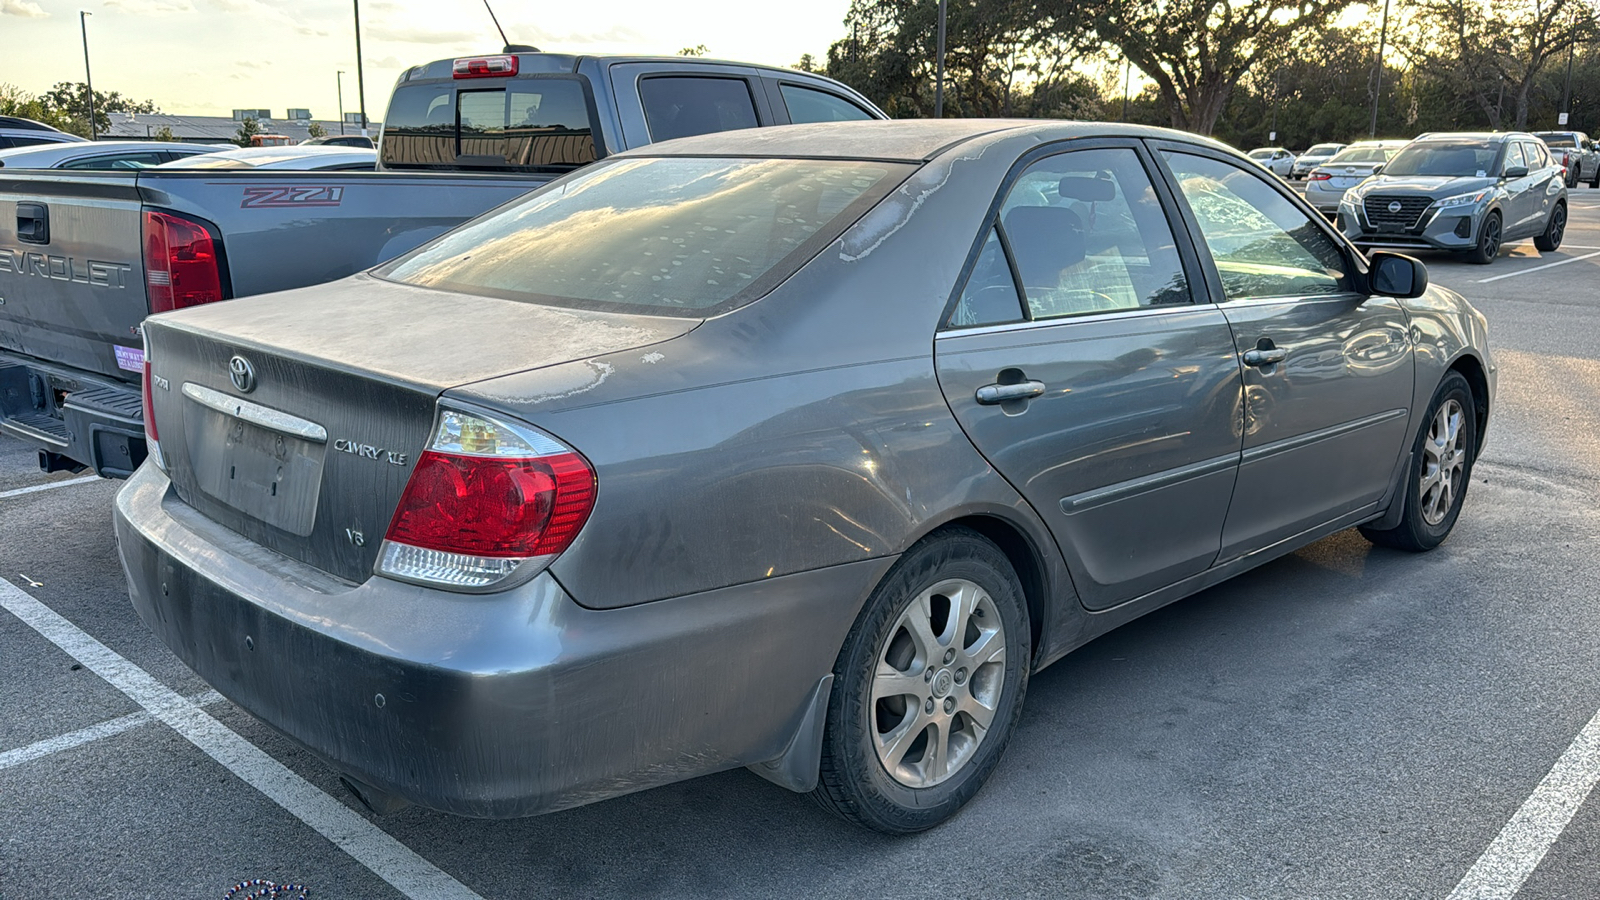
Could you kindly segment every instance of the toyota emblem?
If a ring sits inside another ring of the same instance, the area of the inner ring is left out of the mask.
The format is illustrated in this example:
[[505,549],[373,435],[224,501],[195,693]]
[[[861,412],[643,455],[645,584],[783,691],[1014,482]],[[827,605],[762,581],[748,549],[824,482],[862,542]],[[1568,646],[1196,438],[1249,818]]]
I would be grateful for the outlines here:
[[229,360],[228,368],[230,379],[235,388],[242,393],[249,393],[254,389],[256,380],[255,370],[252,364],[241,356],[235,355]]
[[[1390,213],[1398,213],[1403,209],[1402,204],[1398,201],[1392,201],[1387,208]],[[244,361],[240,360],[238,361],[242,362]]]

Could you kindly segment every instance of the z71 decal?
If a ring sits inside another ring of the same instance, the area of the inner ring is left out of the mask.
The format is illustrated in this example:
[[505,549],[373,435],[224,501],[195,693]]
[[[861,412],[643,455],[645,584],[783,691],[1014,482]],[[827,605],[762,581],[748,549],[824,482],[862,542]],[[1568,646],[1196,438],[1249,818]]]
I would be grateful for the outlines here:
[[261,187],[244,187],[240,208],[291,207],[335,207],[341,205],[343,190],[342,186],[302,187]]

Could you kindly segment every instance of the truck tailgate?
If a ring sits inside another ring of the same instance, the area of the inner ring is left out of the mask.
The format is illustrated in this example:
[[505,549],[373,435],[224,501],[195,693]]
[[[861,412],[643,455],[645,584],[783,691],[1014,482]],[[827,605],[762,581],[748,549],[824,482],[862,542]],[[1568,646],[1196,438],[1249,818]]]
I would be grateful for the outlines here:
[[0,348],[75,369],[135,383],[142,368],[142,341],[138,327],[148,313],[141,248],[141,198],[134,173],[0,175]]

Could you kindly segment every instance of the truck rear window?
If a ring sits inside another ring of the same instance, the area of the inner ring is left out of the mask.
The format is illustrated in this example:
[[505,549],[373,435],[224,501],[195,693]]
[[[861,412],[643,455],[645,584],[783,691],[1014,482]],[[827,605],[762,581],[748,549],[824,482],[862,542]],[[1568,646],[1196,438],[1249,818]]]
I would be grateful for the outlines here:
[[705,316],[730,309],[758,298],[795,271],[906,177],[915,167],[905,164],[833,160],[684,158],[628,158],[578,173],[468,224],[375,271],[379,277],[418,286],[542,304],[656,314]]
[[560,171],[588,164],[598,158],[592,119],[582,77],[517,78],[502,86],[484,87],[454,82],[430,82],[404,84],[395,90],[384,124],[379,152],[383,165],[390,168],[447,168],[474,167],[516,171]]

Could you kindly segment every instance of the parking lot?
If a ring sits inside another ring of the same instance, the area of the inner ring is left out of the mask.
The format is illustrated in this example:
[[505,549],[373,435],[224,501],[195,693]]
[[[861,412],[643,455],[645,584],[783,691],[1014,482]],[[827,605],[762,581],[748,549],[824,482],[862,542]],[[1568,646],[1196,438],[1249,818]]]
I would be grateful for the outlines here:
[[1416,556],[1374,548],[1350,530],[1116,630],[1034,678],[1020,728],[996,775],[956,820],[919,836],[894,839],[850,828],[802,798],[741,769],[530,820],[473,821],[412,808],[382,818],[366,814],[328,769],[210,691],[149,633],[130,609],[109,520],[117,482],[39,471],[24,444],[0,436],[0,804],[0,900],[104,896],[217,897],[250,878],[302,885],[310,898],[683,896],[1175,898],[1566,898],[1595,896],[1600,800],[1588,793],[1600,771],[1600,407],[1600,190],[1575,189],[1565,247],[1546,255],[1519,241],[1488,268],[1427,256],[1433,281],[1463,293],[1489,317],[1500,386],[1485,449],[1456,532],[1437,552]]

